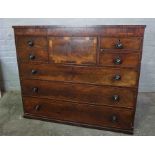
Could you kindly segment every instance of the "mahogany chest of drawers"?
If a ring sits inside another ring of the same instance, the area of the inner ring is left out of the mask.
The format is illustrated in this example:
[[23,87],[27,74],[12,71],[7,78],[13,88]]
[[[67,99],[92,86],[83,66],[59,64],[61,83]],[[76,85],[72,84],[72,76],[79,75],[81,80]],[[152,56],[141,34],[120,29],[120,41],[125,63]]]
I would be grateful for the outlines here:
[[22,94],[24,113],[25,117],[45,120],[78,125],[102,129],[105,129],[130,133],[133,133],[134,119],[138,89],[142,52],[143,40],[145,25],[109,25],[104,26],[85,26],[81,27],[69,26],[13,26],[15,34],[15,37],[17,56]]

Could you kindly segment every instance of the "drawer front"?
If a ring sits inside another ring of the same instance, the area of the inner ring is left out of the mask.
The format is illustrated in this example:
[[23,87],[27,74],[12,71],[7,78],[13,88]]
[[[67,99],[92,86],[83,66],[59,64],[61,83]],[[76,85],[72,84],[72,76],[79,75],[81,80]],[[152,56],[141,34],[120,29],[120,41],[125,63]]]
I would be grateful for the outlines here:
[[34,50],[28,49],[19,49],[17,50],[18,54],[18,58],[19,62],[47,62],[48,60],[48,51],[45,49],[32,49]]
[[47,37],[43,37],[39,36],[41,37],[27,36],[20,36],[16,37],[16,45],[17,49],[20,48],[29,49],[33,50],[31,49],[38,48],[43,48],[43,49],[48,47],[47,44]]
[[115,109],[109,107],[99,106],[90,105],[74,104],[70,102],[52,100],[32,98],[25,97],[23,98],[24,106],[24,111],[29,114],[42,117],[45,117],[58,120],[74,122],[88,124],[99,126],[104,126],[120,128],[125,129],[132,129],[133,119],[133,112],[132,110],[120,109],[119,108]]
[[71,101],[79,103],[79,102],[84,103],[88,103],[96,105],[107,105],[111,106],[120,107],[133,108],[135,103],[136,91],[133,89],[120,88],[116,87],[97,86],[78,84],[72,84],[61,82],[44,81],[36,80],[23,80],[21,84],[22,84],[22,91],[24,96],[33,96],[47,98],[63,100]]
[[100,53],[99,64],[103,65],[104,66],[112,66],[121,67],[119,66],[124,67],[138,67],[138,66],[140,62],[140,55],[137,53],[122,53],[124,52],[120,53],[105,52],[101,52],[103,53]]
[[121,86],[130,87],[134,87],[137,85],[138,75],[136,70],[128,69],[121,69],[105,67],[96,67],[98,68],[92,67],[75,67],[74,70],[73,80],[74,82],[87,83],[98,84],[114,86]]
[[49,51],[50,61],[54,62],[55,63],[70,64],[96,64],[96,54],[97,42],[97,38],[95,37],[49,37]]
[[108,49],[116,49],[121,50],[119,49],[135,50],[141,50],[141,46],[142,40],[143,39],[134,37],[132,38],[118,38],[102,37],[100,40],[100,44],[101,50]]
[[39,79],[46,80],[63,81],[71,81],[72,79],[72,67],[70,66],[55,66],[48,64],[38,64],[40,65],[34,64],[30,64],[22,63],[24,64],[20,64],[19,69],[20,67],[20,73],[22,78],[28,78]]
[[35,64],[21,64],[20,67],[20,72],[22,77],[25,78],[30,78],[46,80],[63,81],[67,81],[79,83],[83,83],[98,84],[115,86],[119,86],[136,87],[137,83],[138,77],[137,71],[129,69],[120,69],[104,67],[105,68],[97,67],[85,67],[61,66],[55,66],[47,64],[43,64],[39,65]]

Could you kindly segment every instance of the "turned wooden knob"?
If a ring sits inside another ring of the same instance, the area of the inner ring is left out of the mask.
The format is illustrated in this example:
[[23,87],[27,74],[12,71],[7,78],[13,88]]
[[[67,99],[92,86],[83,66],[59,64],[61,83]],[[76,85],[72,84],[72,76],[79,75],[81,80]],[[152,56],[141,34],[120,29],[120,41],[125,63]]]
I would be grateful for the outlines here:
[[36,74],[37,72],[37,70],[32,70],[31,72],[32,74]]
[[34,93],[38,92],[38,88],[36,87],[34,87],[33,90],[33,92],[36,92]]
[[27,41],[27,43],[29,47],[33,47],[34,46],[34,42],[32,40],[28,40],[30,41]]
[[115,58],[113,62],[114,62],[114,64],[118,65],[122,63],[122,60],[119,56]]
[[113,101],[119,101],[119,95],[113,95],[112,97]]
[[114,78],[114,80],[118,81],[121,80],[121,76],[119,75],[115,75]]
[[35,55],[31,54],[30,54],[29,58],[30,60],[34,60],[35,59]]
[[118,49],[122,49],[123,47],[123,45],[119,39],[118,41],[115,45],[116,48]]

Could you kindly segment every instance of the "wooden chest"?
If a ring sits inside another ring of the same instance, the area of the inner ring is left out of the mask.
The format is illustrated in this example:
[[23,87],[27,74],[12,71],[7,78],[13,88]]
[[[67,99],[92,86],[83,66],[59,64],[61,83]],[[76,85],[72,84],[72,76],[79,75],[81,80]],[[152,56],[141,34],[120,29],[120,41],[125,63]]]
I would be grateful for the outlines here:
[[13,26],[15,35],[16,48],[22,94],[24,113],[25,117],[52,121],[96,128],[133,133],[134,119],[138,89],[140,71],[140,67],[142,54],[143,38],[145,26],[143,25],[125,25],[107,26],[85,26],[81,27],[67,26]]

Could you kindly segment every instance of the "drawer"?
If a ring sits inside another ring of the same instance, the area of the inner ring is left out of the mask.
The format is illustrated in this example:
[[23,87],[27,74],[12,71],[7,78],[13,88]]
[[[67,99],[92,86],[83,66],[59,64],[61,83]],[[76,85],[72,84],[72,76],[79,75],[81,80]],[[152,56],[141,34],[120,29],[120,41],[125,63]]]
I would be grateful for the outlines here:
[[79,83],[99,84],[105,85],[118,86],[135,87],[137,86],[138,74],[136,70],[132,69],[121,69],[105,67],[91,67],[79,66],[75,67],[71,66],[61,66],[55,65],[57,66],[47,64],[43,64],[39,65],[35,64],[21,64],[20,67],[20,71],[22,78],[29,78],[46,80],[63,81],[67,81]]
[[116,49],[121,50],[119,49],[134,50],[141,50],[142,40],[141,38],[132,37],[130,38],[122,38],[106,37],[101,37],[100,42],[100,47],[102,52],[105,49]]
[[108,126],[109,127],[114,127],[124,129],[132,129],[133,127],[133,111],[124,109],[106,107],[104,106],[98,106],[83,104],[74,104],[70,102],[51,100],[45,99],[41,99],[26,97],[23,98],[24,106],[24,111],[26,114],[30,114],[36,116],[50,119],[57,120],[73,122],[79,123],[104,127]]
[[140,55],[137,53],[125,53],[121,52],[123,53],[107,52],[101,52],[100,55],[99,60],[99,64],[105,66],[112,66],[121,67],[119,66],[124,67],[138,67],[140,62]]
[[29,64],[23,63],[19,66],[21,77],[24,78],[29,78],[46,80],[63,81],[71,81],[72,79],[72,67],[70,66],[62,66],[56,65],[56,66],[49,64]]
[[17,50],[18,54],[18,58],[19,62],[47,62],[48,60],[48,51],[45,49],[40,49],[34,48],[36,49],[31,50],[33,49],[19,49]]
[[24,96],[33,96],[47,98],[63,100],[72,101],[77,103],[79,102],[83,103],[87,103],[97,105],[105,105],[119,107],[133,108],[135,103],[136,92],[135,89],[120,88],[116,87],[100,86],[96,86],[84,84],[73,84],[61,82],[44,81],[36,80],[22,80],[22,91]]
[[16,45],[17,49],[22,48],[27,49],[31,49],[31,50],[35,48],[44,48],[42,49],[46,48],[46,49],[48,48],[47,41],[47,37],[43,37],[39,36],[38,37],[30,36],[17,36],[16,39]]

